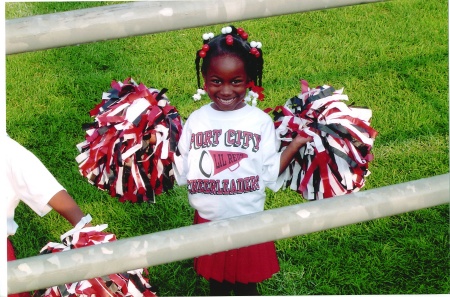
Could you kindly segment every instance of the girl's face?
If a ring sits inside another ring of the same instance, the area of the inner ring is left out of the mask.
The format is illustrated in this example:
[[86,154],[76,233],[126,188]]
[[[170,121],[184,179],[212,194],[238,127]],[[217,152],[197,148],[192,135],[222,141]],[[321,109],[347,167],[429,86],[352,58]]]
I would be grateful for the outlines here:
[[239,109],[245,106],[244,99],[246,95],[248,80],[243,61],[235,56],[227,55],[212,57],[206,73],[203,76],[205,83],[205,90],[210,98],[213,102],[212,107],[217,110],[222,111],[230,111]]

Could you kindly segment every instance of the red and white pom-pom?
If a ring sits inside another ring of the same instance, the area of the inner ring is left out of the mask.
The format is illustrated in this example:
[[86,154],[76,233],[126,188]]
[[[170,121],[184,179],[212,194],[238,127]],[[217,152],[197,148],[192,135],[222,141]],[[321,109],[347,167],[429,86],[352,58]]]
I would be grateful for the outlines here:
[[[171,105],[165,94],[166,89],[159,90],[148,88],[142,83],[138,85],[133,79],[129,78],[122,82],[112,81],[110,90],[103,94],[102,101],[90,111],[90,115],[95,118],[94,123],[83,125],[86,132],[85,141],[76,145],[80,153],[76,159],[79,164],[79,171],[92,184],[103,190],[108,191],[112,197],[118,197],[121,202],[129,201],[134,202],[155,202],[155,196],[173,188],[175,180],[172,167],[173,158],[182,128],[182,121],[176,108]],[[151,135],[156,135],[156,144],[150,144]]]
[[[108,296],[151,297],[157,296],[155,291],[149,283],[149,280],[143,274],[144,270],[148,274],[146,269],[137,269],[121,273],[117,273],[108,275],[52,287],[42,290],[35,291],[33,297],[74,297],[78,296],[85,297]],[[40,250],[40,254],[56,253],[89,246],[115,241],[117,237],[113,234],[102,231],[107,227],[107,224],[90,227],[83,227],[92,219],[89,214],[72,229],[61,236],[62,243],[58,243],[50,242]]]
[[288,168],[291,176],[285,185],[300,193],[306,200],[315,200],[337,196],[358,191],[364,186],[366,177],[370,174],[368,164],[373,158],[371,151],[377,132],[370,125],[372,114],[371,109],[348,106],[344,101],[348,100],[348,96],[343,94],[343,89],[337,90],[330,86],[325,85],[317,88],[309,88],[307,82],[302,79],[302,91],[299,95],[288,100],[284,106],[279,106],[274,109],[266,109],[267,113],[273,112],[277,135],[281,140],[281,151],[285,148],[298,133],[305,137],[310,136],[314,139],[301,148]]

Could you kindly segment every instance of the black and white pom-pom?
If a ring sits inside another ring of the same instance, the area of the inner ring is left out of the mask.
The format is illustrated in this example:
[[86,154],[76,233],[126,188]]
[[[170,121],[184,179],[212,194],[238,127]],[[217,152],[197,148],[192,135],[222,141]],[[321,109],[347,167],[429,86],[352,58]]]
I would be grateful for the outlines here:
[[[52,287],[46,289],[35,291],[33,297],[86,297],[109,296],[146,297],[152,297],[157,296],[155,290],[149,283],[148,277],[144,277],[144,271],[148,273],[145,269],[138,269],[120,273],[113,274],[61,285]],[[79,248],[115,241],[117,237],[113,234],[102,231],[108,226],[106,224],[89,227],[83,227],[92,220],[88,214],[71,230],[61,236],[61,243],[50,242],[40,250],[40,254],[44,254],[57,253]]]
[[[92,184],[103,190],[108,191],[112,197],[118,197],[121,202],[129,201],[134,202],[155,202],[155,196],[173,188],[174,178],[172,166],[173,162],[173,155],[182,130],[182,121],[176,108],[171,105],[165,93],[167,89],[159,90],[147,87],[143,84],[137,84],[133,79],[129,78],[122,82],[112,81],[110,90],[103,94],[102,101],[90,111],[90,115],[95,118],[93,123],[82,125],[86,132],[85,141],[76,145],[80,153],[76,159],[79,164],[79,171]],[[150,144],[151,135],[156,135],[156,144]]]
[[274,109],[266,109],[267,113],[273,112],[277,135],[281,140],[281,150],[290,143],[298,133],[305,137],[312,136],[314,140],[301,148],[287,170],[290,170],[291,178],[287,181],[286,186],[300,193],[306,200],[315,200],[337,196],[358,191],[364,186],[366,177],[370,174],[368,164],[373,158],[371,151],[377,132],[370,125],[372,110],[365,108],[348,106],[344,101],[348,101],[348,96],[343,93],[343,89],[337,90],[330,86],[325,85],[317,88],[309,88],[307,82],[302,79],[302,90],[300,94],[288,100],[284,106],[279,106]]

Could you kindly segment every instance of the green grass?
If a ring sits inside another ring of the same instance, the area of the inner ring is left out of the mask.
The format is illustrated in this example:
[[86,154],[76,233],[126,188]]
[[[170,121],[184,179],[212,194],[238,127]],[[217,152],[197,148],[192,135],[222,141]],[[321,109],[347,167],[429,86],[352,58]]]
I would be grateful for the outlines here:
[[[343,87],[351,102],[373,109],[372,125],[379,133],[373,149],[375,159],[371,164],[365,190],[442,174],[449,172],[448,37],[448,17],[447,2],[442,0],[399,0],[267,18],[236,23],[248,31],[251,39],[262,41],[265,61],[264,83],[266,99],[259,107],[264,108],[283,104],[289,98],[299,93],[299,79],[304,78],[313,86],[327,84],[338,88]],[[129,76],[149,86],[169,89],[168,96],[184,118],[206,102],[190,99],[197,89],[193,56],[201,44],[201,34],[211,31],[218,32],[223,25],[217,25],[12,55],[6,56],[6,126],[8,134],[36,154],[73,196],[83,210],[92,215],[94,224],[108,223],[108,231],[115,233],[119,239],[191,225],[194,212],[188,204],[186,190],[181,187],[159,197],[154,205],[122,204],[90,185],[79,173],[75,159],[77,152],[75,145],[85,139],[81,124],[92,121],[87,112],[100,101],[102,92],[107,90],[112,79],[122,80]],[[432,294],[450,293],[449,217],[448,204],[390,217],[282,240],[276,242],[281,269],[273,278],[262,283],[259,288],[263,295]],[[12,239],[18,251],[18,258],[33,256],[49,241],[59,241],[59,236],[71,227],[53,211],[41,219],[22,203],[17,210],[18,232]],[[158,286],[160,296],[208,295],[207,283],[196,276],[190,259],[149,268],[151,283]],[[6,4],[6,19],[119,3],[113,2],[19,2]],[[275,193],[268,191],[267,209],[305,202],[298,194],[288,190]]]

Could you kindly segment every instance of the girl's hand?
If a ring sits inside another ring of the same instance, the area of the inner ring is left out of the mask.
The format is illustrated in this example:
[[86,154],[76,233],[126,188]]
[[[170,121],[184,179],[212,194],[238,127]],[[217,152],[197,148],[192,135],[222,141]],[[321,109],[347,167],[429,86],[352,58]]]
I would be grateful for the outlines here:
[[151,134],[149,141],[149,145],[155,145],[157,140],[156,135],[155,133],[151,133],[150,136]]
[[311,136],[304,137],[299,134],[292,140],[292,144],[297,150],[299,149],[307,143],[313,141],[313,137]]
[[294,156],[299,150],[299,149],[307,143],[313,141],[313,137],[309,136],[302,136],[302,134],[305,135],[305,133],[301,133],[294,137],[291,142],[282,153],[281,155],[280,162],[280,166],[279,173],[281,174],[287,167],[289,163],[293,160]]

